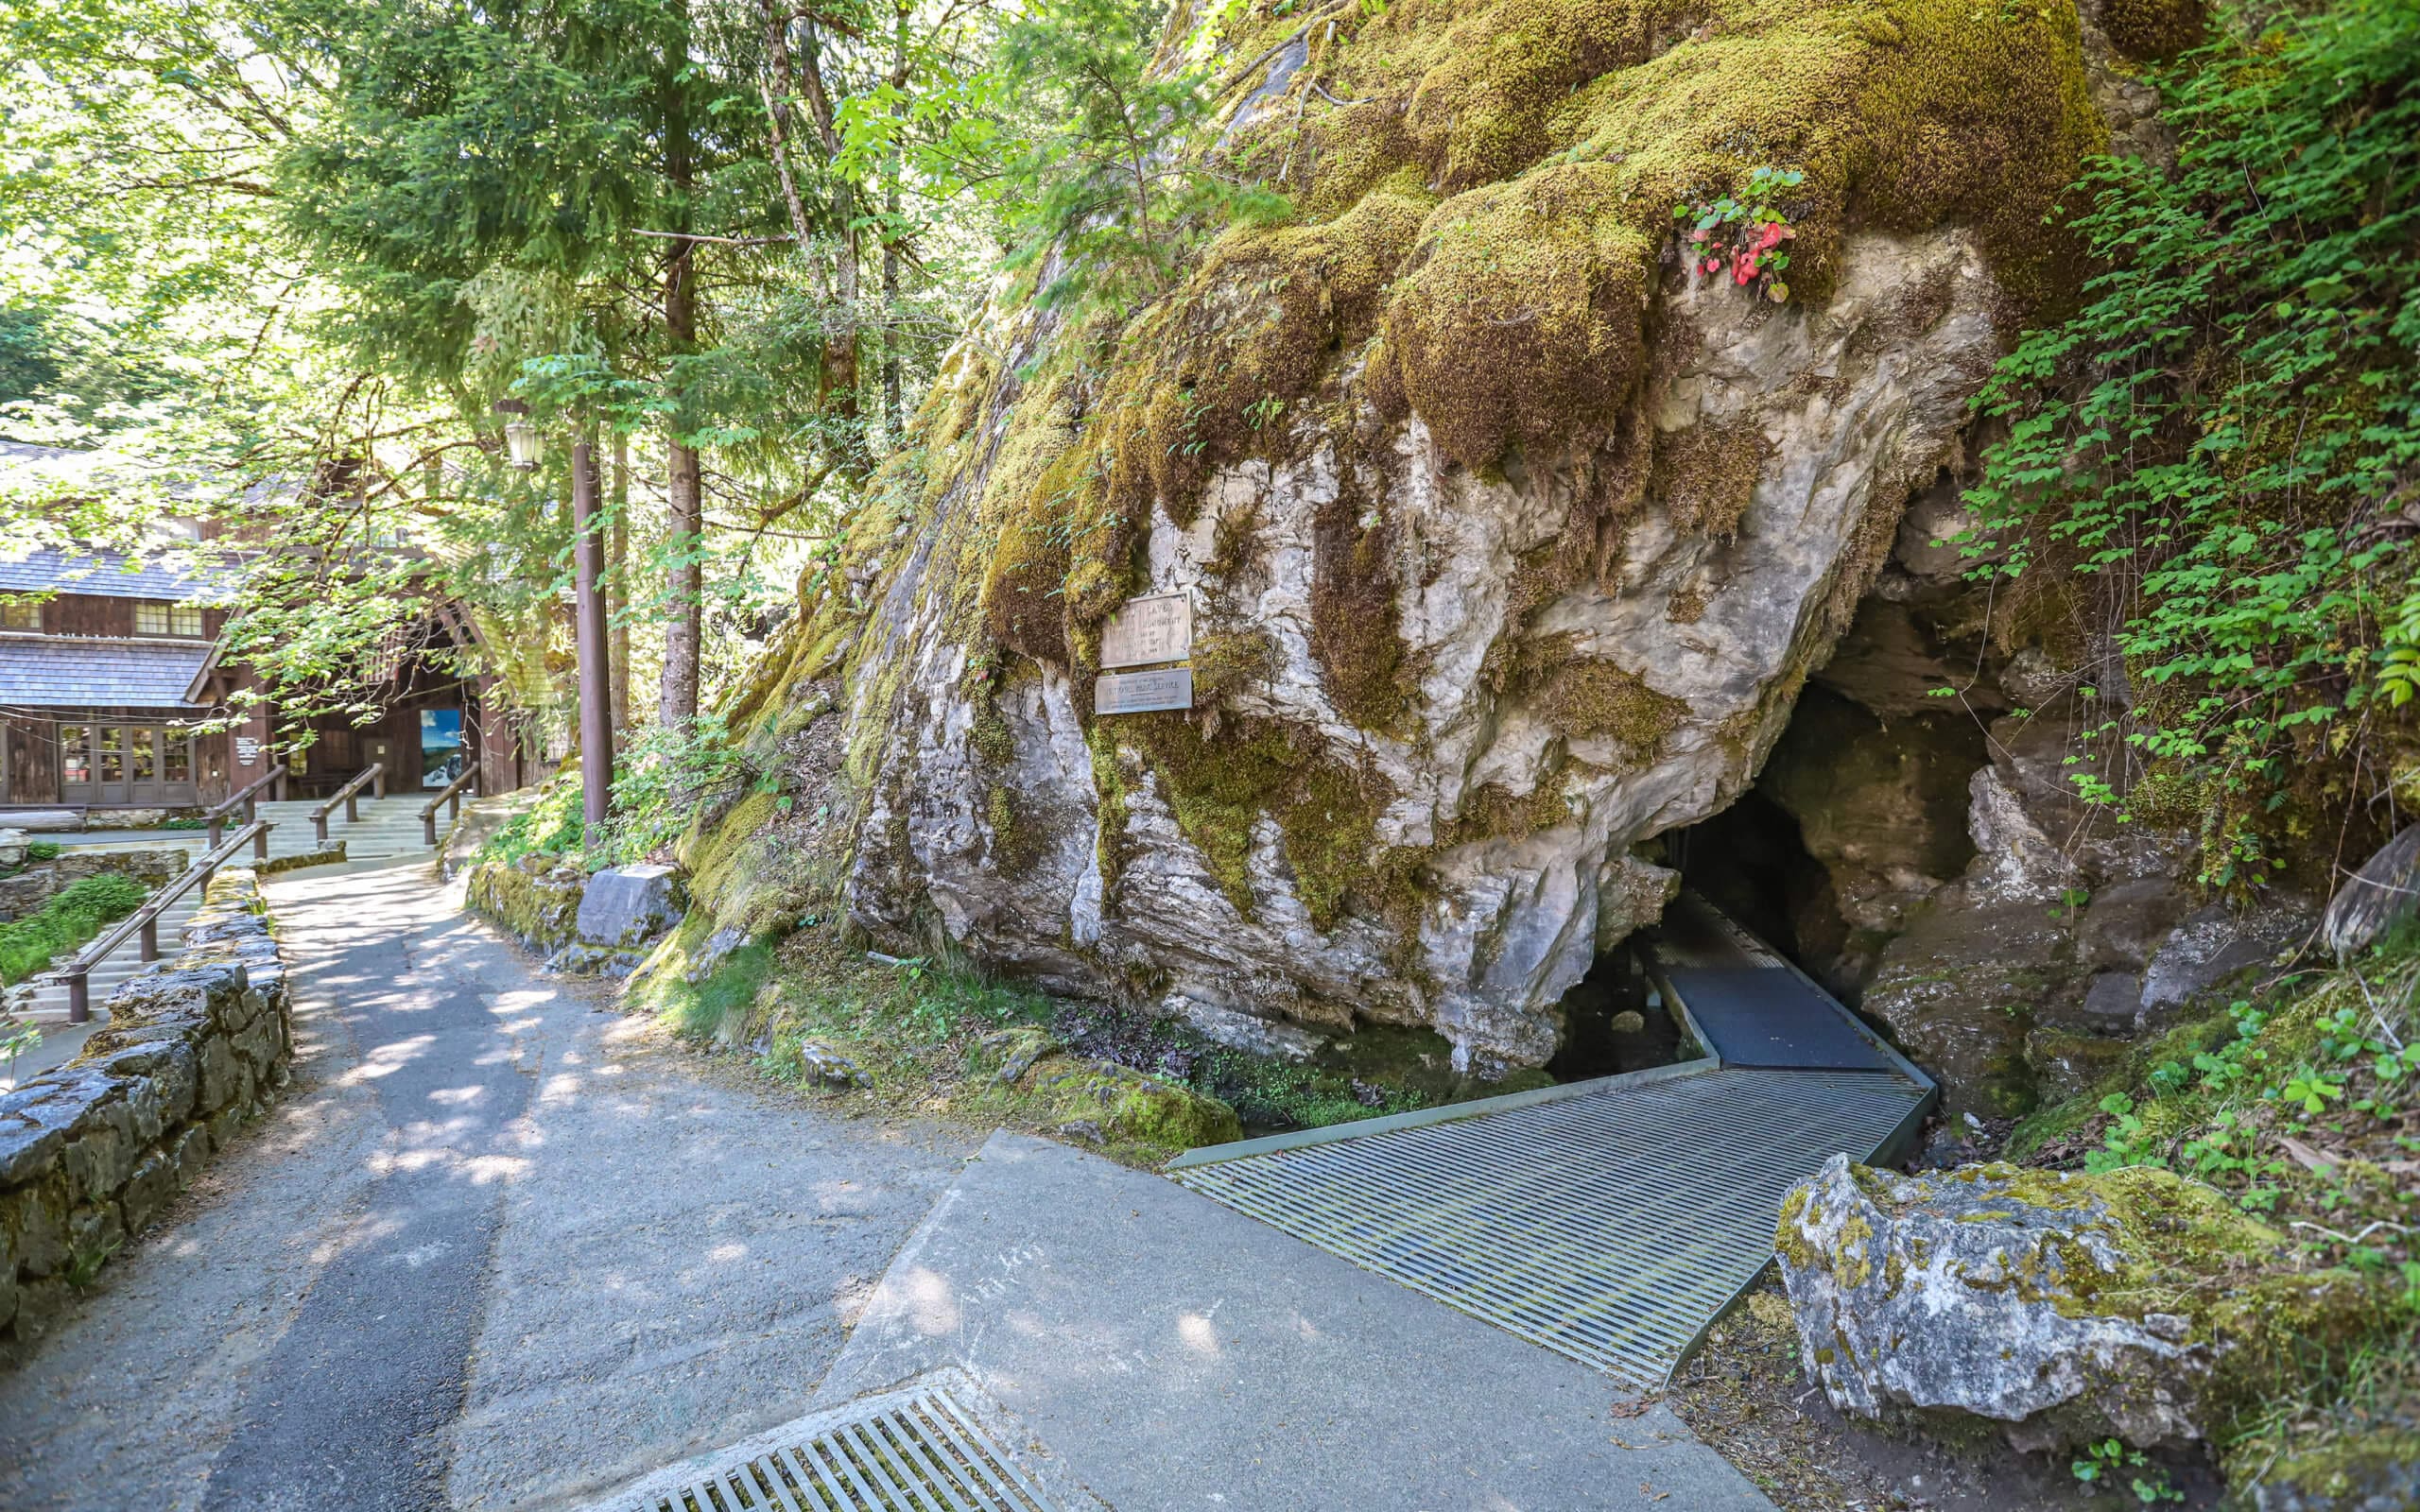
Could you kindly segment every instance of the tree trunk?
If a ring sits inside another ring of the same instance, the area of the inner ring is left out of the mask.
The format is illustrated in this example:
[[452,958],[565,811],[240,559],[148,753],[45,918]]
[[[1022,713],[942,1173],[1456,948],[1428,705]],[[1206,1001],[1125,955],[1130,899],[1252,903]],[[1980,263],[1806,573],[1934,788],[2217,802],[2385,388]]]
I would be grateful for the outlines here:
[[627,435],[617,431],[614,442],[612,500],[613,515],[609,538],[608,597],[612,706],[617,737],[631,727],[632,719],[630,628],[628,623],[629,594],[627,578],[629,533],[629,443]]
[[[703,533],[701,481],[698,452],[683,440],[690,419],[678,394],[666,428],[669,548],[676,562],[667,584],[669,606],[659,699],[659,720],[669,731],[687,724],[698,713],[701,650],[702,568],[698,558]],[[688,193],[693,178],[692,141],[684,78],[687,62],[687,0],[675,0],[680,25],[665,74],[666,176],[674,192],[677,233],[689,231]],[[678,241],[664,272],[664,315],[669,353],[676,358],[693,350],[698,323],[693,257],[696,242]]]
[[[905,418],[901,415],[902,379],[899,333],[901,256],[899,243],[901,198],[901,162],[896,147],[886,159],[885,186],[886,223],[884,228],[881,274],[883,302],[881,376],[884,438],[888,447],[898,446]],[[909,80],[908,32],[909,7],[903,4],[894,6],[893,50],[891,82],[902,102]],[[904,112],[904,104],[894,106],[894,113]]]
[[[831,187],[833,212],[839,230],[834,274],[835,318],[825,338],[823,370],[824,408],[845,420],[858,416],[860,237],[856,185],[835,175]],[[819,35],[811,16],[807,20],[804,49],[794,59],[788,47],[789,14],[776,17],[769,0],[765,0],[769,62],[784,101],[803,95],[827,165],[837,159],[843,145],[821,72]],[[850,448],[843,466],[848,476],[857,477],[865,472],[861,448]]]

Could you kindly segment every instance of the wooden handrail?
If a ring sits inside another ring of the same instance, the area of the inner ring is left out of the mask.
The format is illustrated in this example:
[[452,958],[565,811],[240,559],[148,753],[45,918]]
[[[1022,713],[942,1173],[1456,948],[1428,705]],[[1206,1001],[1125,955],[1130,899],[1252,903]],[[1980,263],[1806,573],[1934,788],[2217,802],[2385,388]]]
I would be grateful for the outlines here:
[[318,844],[324,849],[328,839],[327,816],[340,802],[345,806],[347,823],[358,822],[357,796],[364,784],[375,783],[374,798],[385,798],[384,763],[373,763],[310,812]]
[[65,980],[69,992],[69,1022],[76,1024],[90,1022],[88,974],[130,936],[140,932],[140,960],[147,962],[158,959],[157,918],[168,905],[198,885],[205,885],[217,868],[249,841],[254,845],[256,860],[267,860],[269,821],[253,820],[237,831],[222,844],[213,846],[186,870],[155,891],[135,912],[79,951],[65,968],[45,974]]
[[450,804],[449,821],[458,819],[462,791],[475,783],[478,772],[476,764],[467,765],[462,773],[427,803],[421,811],[425,844],[433,850],[437,845],[436,816],[439,807]]
[[260,791],[265,787],[286,777],[289,770],[285,763],[280,763],[273,765],[257,778],[202,815],[208,833],[208,847],[214,849],[219,844],[221,831],[228,815],[240,805],[243,811],[244,823],[251,824],[257,816],[256,807]]

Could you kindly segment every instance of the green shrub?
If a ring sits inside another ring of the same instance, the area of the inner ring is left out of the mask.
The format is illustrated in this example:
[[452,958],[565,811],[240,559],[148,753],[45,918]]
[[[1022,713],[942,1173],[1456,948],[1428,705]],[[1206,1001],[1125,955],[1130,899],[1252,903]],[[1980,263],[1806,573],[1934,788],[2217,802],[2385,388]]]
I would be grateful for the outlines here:
[[0,926],[0,983],[15,984],[44,969],[55,957],[79,947],[98,935],[107,925],[132,913],[147,896],[145,887],[128,878],[111,873],[80,879],[52,897],[40,909],[19,920]]
[[[2025,337],[1986,387],[1982,407],[2010,424],[1968,498],[1982,521],[1968,548],[2019,581],[2011,602],[2068,603],[2073,574],[2103,578],[2127,617],[2118,633],[2135,704],[2092,732],[2193,792],[2203,836],[2202,880],[2218,887],[2260,882],[2299,822],[2291,798],[2346,802],[2342,765],[2364,759],[2391,770],[2413,743],[2403,707],[2420,685],[2420,588],[2411,533],[2396,523],[2420,457],[2420,9],[2405,0],[2338,0],[2309,9],[2238,9],[2222,16],[2214,42],[2156,75],[2181,149],[2171,173],[2133,159],[2099,159],[2069,203],[2090,202],[2076,222],[2100,266],[2072,319]],[[2126,809],[2130,799],[2090,777],[2120,758],[2073,763],[2085,797]]]
[[28,842],[26,849],[26,859],[30,862],[47,862],[56,859],[61,852],[62,848],[58,842],[46,841]]

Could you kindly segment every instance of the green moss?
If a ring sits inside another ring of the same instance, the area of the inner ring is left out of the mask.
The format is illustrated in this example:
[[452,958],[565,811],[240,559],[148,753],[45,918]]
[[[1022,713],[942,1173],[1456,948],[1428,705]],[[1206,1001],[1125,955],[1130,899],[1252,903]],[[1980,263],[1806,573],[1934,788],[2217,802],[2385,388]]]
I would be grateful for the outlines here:
[[1113,885],[1119,873],[1122,859],[1121,841],[1128,815],[1125,777],[1120,768],[1116,740],[1105,724],[1096,723],[1086,735],[1097,799],[1096,853],[1105,888]]
[[705,943],[717,927],[714,919],[696,910],[657,948],[631,979],[628,1006],[660,1017],[677,1035],[734,1044],[750,1038],[752,1009],[775,969],[775,953],[769,941],[752,940],[737,949],[696,983],[687,980]]
[[1277,674],[1281,660],[1274,640],[1266,630],[1253,629],[1238,631],[1215,631],[1195,640],[1190,660],[1195,708],[1212,708],[1221,703],[1231,695],[1264,686]]
[[1159,779],[1183,833],[1202,854],[1213,877],[1238,910],[1249,915],[1254,907],[1248,868],[1253,830],[1265,814],[1273,817],[1281,833],[1282,851],[1313,923],[1323,931],[1335,926],[1346,893],[1377,858],[1374,820],[1382,803],[1373,780],[1320,752],[1296,749],[1294,726],[1248,718],[1233,720],[1212,740],[1184,713],[1169,712],[1119,719],[1115,735],[1137,750]]
[[1222,1101],[1192,1089],[1107,1061],[1056,1056],[1041,1060],[1017,1082],[1027,1098],[1027,1115],[1046,1124],[1092,1124],[1104,1139],[1132,1141],[1170,1152],[1239,1140],[1242,1130],[1236,1111]]
[[1465,795],[1456,817],[1440,831],[1438,841],[1440,845],[1458,845],[1487,838],[1518,839],[1571,821],[1573,816],[1561,781],[1550,774],[1527,795],[1517,797],[1499,784],[1488,783]]
[[1668,518],[1682,529],[1725,541],[1733,539],[1752,498],[1754,488],[1774,448],[1758,424],[1744,422],[1729,427],[1699,424],[1657,440],[1655,453],[1656,490]]
[[1320,506],[1314,518],[1311,644],[1322,665],[1328,696],[1341,714],[1363,729],[1398,733],[1408,721],[1416,701],[1417,683],[1399,627],[1393,529],[1363,506],[1359,490],[1343,478],[1335,496]]
[[1475,471],[1495,461],[1514,442],[1552,453],[1585,449],[1610,432],[1615,408],[1629,397],[1645,366],[1642,323],[1668,223],[1624,213],[1632,200],[1619,167],[1602,162],[1551,164],[1512,181],[1477,188],[1440,206],[1424,225],[1419,255],[1389,303],[1383,334],[1402,392],[1448,455]]
[[1012,873],[1027,870],[1046,852],[1048,837],[1022,815],[1014,796],[1004,785],[994,784],[986,791],[985,818],[993,838],[992,865],[994,870]]

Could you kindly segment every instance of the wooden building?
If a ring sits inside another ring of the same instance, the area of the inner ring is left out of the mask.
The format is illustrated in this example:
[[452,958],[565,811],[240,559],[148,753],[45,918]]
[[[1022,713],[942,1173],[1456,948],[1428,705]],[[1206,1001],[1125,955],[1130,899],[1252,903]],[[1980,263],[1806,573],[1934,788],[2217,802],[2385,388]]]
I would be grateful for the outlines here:
[[78,549],[0,560],[0,595],[49,595],[0,598],[0,824],[9,809],[199,809],[222,800],[284,760],[290,773],[275,797],[324,797],[373,762],[384,765],[389,793],[441,788],[475,761],[483,793],[507,792],[544,774],[505,711],[490,706],[488,679],[453,671],[476,645],[466,617],[437,601],[382,655],[380,713],[364,725],[345,717],[283,718],[273,704],[238,698],[252,682],[249,670],[224,653],[225,610],[202,605],[225,589],[160,559],[132,561],[116,552]]

